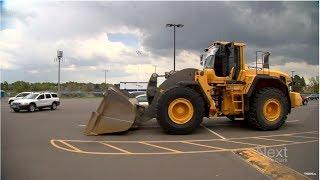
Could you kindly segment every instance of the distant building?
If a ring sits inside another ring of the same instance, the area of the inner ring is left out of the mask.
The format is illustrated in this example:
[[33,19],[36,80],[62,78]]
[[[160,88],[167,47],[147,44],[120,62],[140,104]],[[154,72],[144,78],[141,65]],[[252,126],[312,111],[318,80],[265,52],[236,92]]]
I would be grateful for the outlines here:
[[128,92],[135,91],[146,91],[148,83],[149,82],[120,82],[120,89],[130,91]]

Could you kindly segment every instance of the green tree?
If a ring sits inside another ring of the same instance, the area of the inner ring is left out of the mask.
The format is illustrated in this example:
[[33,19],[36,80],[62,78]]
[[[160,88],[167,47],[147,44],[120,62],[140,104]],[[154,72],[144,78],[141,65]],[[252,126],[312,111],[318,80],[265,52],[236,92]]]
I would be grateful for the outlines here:
[[22,81],[17,81],[13,83],[12,84],[13,91],[17,93],[25,91],[30,91],[30,83]]
[[7,81],[3,81],[5,82],[1,83],[1,89],[5,91],[8,91],[9,89],[9,85]]
[[308,89],[310,92],[311,93],[319,93],[319,76],[315,76],[317,77],[313,77],[309,79]]
[[302,92],[306,86],[306,84],[304,78],[297,75],[295,75],[293,79],[292,91],[293,90],[295,92]]

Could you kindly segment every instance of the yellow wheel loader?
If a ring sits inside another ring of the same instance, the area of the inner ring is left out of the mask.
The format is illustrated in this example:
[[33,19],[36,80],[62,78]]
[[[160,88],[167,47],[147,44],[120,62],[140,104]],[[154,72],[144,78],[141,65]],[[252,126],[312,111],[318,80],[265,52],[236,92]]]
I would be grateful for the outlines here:
[[126,131],[132,128],[137,128],[143,123],[153,118],[156,118],[160,126],[166,133],[173,134],[189,134],[199,127],[204,117],[209,117],[226,116],[232,120],[239,118],[244,120],[251,126],[260,130],[273,130],[277,129],[283,125],[292,108],[300,106],[302,102],[300,94],[295,92],[290,92],[291,77],[285,73],[269,69],[269,52],[257,51],[255,67],[250,67],[245,64],[245,44],[240,42],[235,42],[215,41],[206,49],[204,54],[200,56],[200,64],[203,65],[203,70],[191,69],[184,69],[179,71],[167,73],[163,76],[167,79],[157,88],[157,80],[160,75],[154,73],[150,78],[146,92],[149,105],[148,107],[139,106],[137,100],[129,94],[115,87],[109,88],[106,92],[101,104],[96,112],[93,112],[85,130],[85,134],[90,135],[95,135],[120,132]]

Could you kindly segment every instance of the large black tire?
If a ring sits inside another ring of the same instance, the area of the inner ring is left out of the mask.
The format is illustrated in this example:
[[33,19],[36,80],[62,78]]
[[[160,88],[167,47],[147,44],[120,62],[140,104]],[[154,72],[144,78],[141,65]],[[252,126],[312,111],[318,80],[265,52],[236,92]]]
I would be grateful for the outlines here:
[[[199,127],[203,119],[205,112],[204,100],[199,93],[190,88],[181,86],[177,86],[169,89],[166,91],[164,93],[160,98],[157,105],[157,120],[159,124],[166,133],[171,134],[189,134]],[[179,98],[183,98],[188,100],[192,105],[194,111],[190,120],[183,124],[179,124],[174,122],[169,116],[168,111],[169,106],[171,102]]]
[[229,120],[234,121],[235,121],[235,118],[237,118],[233,115],[228,115],[226,116]]
[[[265,88],[261,89],[256,93],[254,95],[251,99],[249,111],[247,112],[246,117],[249,124],[250,125],[255,128],[261,130],[275,130],[279,128],[284,124],[287,117],[289,105],[288,101],[284,93],[279,90],[280,89],[272,88]],[[276,120],[270,121],[264,116],[263,109],[264,104],[271,99],[275,99],[280,105],[280,114]]]
[[20,112],[20,110],[18,109],[13,109],[15,113],[16,112]]

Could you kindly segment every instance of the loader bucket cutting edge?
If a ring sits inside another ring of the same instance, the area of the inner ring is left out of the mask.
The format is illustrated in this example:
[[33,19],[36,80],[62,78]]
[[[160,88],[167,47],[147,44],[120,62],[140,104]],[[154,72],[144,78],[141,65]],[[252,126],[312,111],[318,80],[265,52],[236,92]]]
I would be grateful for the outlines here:
[[97,111],[92,113],[85,130],[85,135],[97,135],[101,134],[121,132],[126,131],[131,128],[134,123],[136,118],[137,105],[137,100],[134,98],[130,98],[118,89],[114,87],[110,87],[106,92],[104,97],[97,110]]

